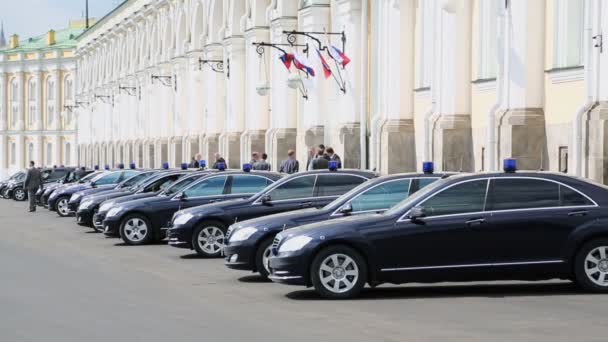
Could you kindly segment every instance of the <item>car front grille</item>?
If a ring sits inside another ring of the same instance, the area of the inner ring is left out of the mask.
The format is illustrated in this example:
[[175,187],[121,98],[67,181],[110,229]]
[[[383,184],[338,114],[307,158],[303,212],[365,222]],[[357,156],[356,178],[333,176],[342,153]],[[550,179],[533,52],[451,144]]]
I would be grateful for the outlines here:
[[229,241],[231,235],[234,229],[234,226],[230,226],[227,231],[225,236],[225,240],[228,241]]
[[274,239],[272,244],[271,249],[272,255],[275,255],[275,257],[278,253],[278,247],[280,243],[281,239],[281,237],[277,235]]

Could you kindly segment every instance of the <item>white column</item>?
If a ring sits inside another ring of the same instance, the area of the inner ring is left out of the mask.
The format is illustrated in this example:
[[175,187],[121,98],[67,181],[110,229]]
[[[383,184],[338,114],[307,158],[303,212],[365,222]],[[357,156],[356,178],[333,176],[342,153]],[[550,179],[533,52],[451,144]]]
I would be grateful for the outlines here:
[[[18,103],[17,126],[17,130],[21,131],[25,129],[25,113],[24,106],[25,108],[24,98],[25,90],[24,77],[24,73],[21,71],[14,73],[17,80],[18,88]],[[17,146],[17,152],[19,149]],[[22,164],[17,164],[20,165]]]
[[43,87],[42,84],[43,80],[42,75],[42,71],[34,71],[36,86],[35,88],[37,101],[36,100],[37,116],[35,126],[35,130],[42,130],[43,126],[43,121],[42,117],[43,109],[43,95],[42,91]]
[[54,87],[55,85],[55,97],[54,120],[54,130],[61,130],[61,119],[60,114],[63,109],[62,92],[61,93],[62,86],[61,69],[57,69],[53,71],[55,82]]
[[34,154],[33,158],[36,164],[41,166],[44,164],[43,151],[44,150],[43,145],[43,137],[40,135],[36,135],[34,138]]
[[53,165],[55,165],[59,166],[61,163],[62,148],[61,143],[62,145],[62,140],[60,135],[57,135],[53,137],[53,149],[52,153]]
[[[8,121],[7,120],[7,114],[9,110],[9,106],[7,100],[7,90],[9,85],[7,83],[7,78],[5,73],[0,73],[0,131],[6,130]],[[0,164],[0,170],[2,169],[5,164]],[[0,150],[1,152],[5,150]],[[3,155],[6,153],[2,153]]]
[[0,132],[0,151],[2,151],[2,153],[0,153],[0,176],[3,179],[7,177],[8,159],[8,157],[6,151],[8,150],[7,141],[7,136]]

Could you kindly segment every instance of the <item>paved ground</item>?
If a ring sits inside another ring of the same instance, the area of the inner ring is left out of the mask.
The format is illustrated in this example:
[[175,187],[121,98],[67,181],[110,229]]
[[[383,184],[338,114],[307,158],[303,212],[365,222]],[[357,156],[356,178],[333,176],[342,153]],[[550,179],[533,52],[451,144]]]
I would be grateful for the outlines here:
[[361,299],[349,301],[322,301],[310,290],[262,282],[253,275],[226,269],[222,260],[198,259],[181,250],[162,245],[138,247],[122,246],[117,239],[108,239],[76,225],[73,219],[63,219],[45,210],[27,215],[25,204],[0,199],[0,342],[40,341],[77,342],[92,341],[332,341],[570,341],[606,341],[608,334],[608,296],[583,294],[568,283],[554,282],[540,284],[520,283],[385,287],[366,291]]

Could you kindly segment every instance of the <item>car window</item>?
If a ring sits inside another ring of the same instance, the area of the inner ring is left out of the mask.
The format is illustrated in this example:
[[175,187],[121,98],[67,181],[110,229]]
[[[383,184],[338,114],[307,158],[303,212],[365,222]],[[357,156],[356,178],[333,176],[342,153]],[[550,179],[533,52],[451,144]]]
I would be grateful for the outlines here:
[[263,177],[251,175],[233,175],[232,178],[231,194],[237,194],[256,193],[264,189],[267,185],[271,183],[268,179]]
[[202,176],[202,173],[201,175],[197,175],[191,176],[187,178],[181,179],[173,184],[165,190],[163,191],[162,195],[167,196],[171,196],[175,194],[184,189]]
[[487,180],[482,180],[468,181],[454,185],[440,192],[426,200],[422,204],[426,211],[426,215],[430,217],[433,216],[457,214],[472,212],[479,212],[484,210],[485,199],[487,187]]
[[434,182],[438,180],[440,178],[414,178],[416,179],[412,179],[411,184],[409,190],[409,195],[411,195],[421,189]]
[[302,198],[308,198],[313,196],[314,185],[315,183],[316,175],[308,175],[310,176],[305,176],[293,178],[289,180],[272,190],[269,194],[272,201],[284,200]]
[[560,185],[559,189],[560,191],[560,202],[561,206],[579,206],[594,205],[589,199],[578,192],[566,186]]
[[41,173],[41,177],[44,181],[45,180],[49,179],[50,176],[52,171],[50,170],[43,170]]
[[122,179],[128,179],[136,175],[140,174],[140,172],[136,170],[126,170],[128,171],[123,171],[123,175]]
[[376,186],[361,194],[350,202],[354,212],[388,209],[408,196],[411,179],[401,179],[387,182]]
[[353,188],[362,183],[366,181],[367,179],[358,176],[341,174],[334,175],[319,175],[317,179],[316,186],[316,190],[317,196],[321,197],[326,196],[339,196],[345,194]]
[[161,191],[167,189],[173,185],[182,175],[178,174],[167,176],[158,179],[152,183],[147,185],[144,190],[144,192],[154,192]]
[[116,184],[120,178],[121,174],[120,172],[111,172],[113,173],[106,174],[101,177],[95,181],[95,185],[99,185]]
[[123,184],[124,187],[129,187],[137,184],[143,181],[147,178],[150,177],[150,173],[139,173],[141,174],[137,174],[127,179]]
[[224,187],[227,177],[225,176],[219,176],[217,177],[213,177],[204,180],[188,188],[184,192],[187,198],[222,195],[224,191]]
[[67,171],[65,170],[55,170],[49,175],[48,179],[51,180],[56,180],[60,179],[65,176]]
[[488,210],[502,210],[523,209],[538,208],[555,207],[559,206],[559,184],[553,182],[537,179],[512,178],[508,179],[491,179],[488,195]]

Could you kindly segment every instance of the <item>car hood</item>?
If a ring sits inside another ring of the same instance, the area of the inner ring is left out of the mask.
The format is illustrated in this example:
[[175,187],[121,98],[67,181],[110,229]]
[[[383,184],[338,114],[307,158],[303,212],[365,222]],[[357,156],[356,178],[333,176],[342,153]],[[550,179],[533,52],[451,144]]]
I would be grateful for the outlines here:
[[[139,198],[125,202],[121,202],[121,206],[126,209],[129,210],[140,207],[144,206],[144,207],[154,203],[164,202],[167,201],[167,202],[171,200],[171,197],[158,196],[154,196],[154,197],[143,198]],[[130,197],[132,196],[127,196]]]
[[132,191],[127,191],[123,189],[119,190],[109,190],[98,193],[88,195],[86,199],[89,200],[93,201],[95,203],[100,203],[107,200],[119,197],[127,196],[133,193]]
[[358,231],[361,229],[366,228],[378,223],[377,221],[387,219],[383,214],[368,214],[366,215],[348,216],[331,220],[327,220],[313,223],[300,226],[282,233],[281,232],[282,238],[300,235],[305,235],[313,237],[328,236],[346,231]]
[[309,208],[307,209],[303,209],[274,214],[239,222],[232,226],[236,229],[244,227],[253,227],[259,230],[266,229],[282,229],[283,227],[290,228],[296,224],[299,221],[307,218],[312,219],[321,216],[325,216],[328,210],[313,208]]
[[78,191],[82,196],[82,197],[87,196],[93,194],[95,194],[109,190],[112,187],[105,186],[103,187],[89,188]]

